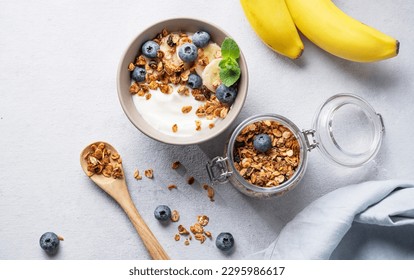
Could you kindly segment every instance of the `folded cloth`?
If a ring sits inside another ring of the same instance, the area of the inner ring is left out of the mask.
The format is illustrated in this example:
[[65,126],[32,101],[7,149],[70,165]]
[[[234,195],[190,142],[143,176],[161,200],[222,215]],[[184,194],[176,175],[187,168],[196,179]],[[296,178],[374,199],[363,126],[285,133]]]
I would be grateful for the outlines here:
[[296,217],[285,226],[275,241],[265,250],[256,254],[251,258],[278,259],[328,259],[354,222],[387,226],[414,225],[414,181],[406,181],[388,180],[390,181],[371,181],[339,188],[316,200],[299,213]]

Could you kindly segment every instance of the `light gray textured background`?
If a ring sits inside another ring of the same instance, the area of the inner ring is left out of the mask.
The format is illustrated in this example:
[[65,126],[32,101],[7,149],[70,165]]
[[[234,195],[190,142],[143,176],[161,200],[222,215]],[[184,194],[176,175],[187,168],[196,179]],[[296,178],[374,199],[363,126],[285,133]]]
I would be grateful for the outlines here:
[[[334,2],[352,16],[401,40],[401,51],[398,57],[378,63],[362,64],[345,61],[325,53],[304,38],[305,53],[298,61],[292,61],[273,52],[264,45],[249,26],[238,1],[161,1],[45,1],[0,0],[0,259],[49,259],[38,245],[39,236],[46,231],[53,231],[65,237],[56,259],[149,259],[148,255],[134,229],[120,208],[85,176],[79,166],[79,154],[85,145],[96,140],[104,140],[113,144],[121,152],[131,195],[138,209],[170,256],[176,259],[241,259],[268,246],[285,224],[313,200],[338,187],[367,180],[392,178],[413,179],[414,130],[413,53],[414,2],[410,1],[377,1],[339,0]],[[116,89],[116,69],[125,47],[143,28],[160,20],[174,17],[194,17],[212,22],[222,27],[238,42],[248,62],[250,82],[248,97],[237,123],[251,115],[268,112],[284,115],[304,129],[309,128],[317,107],[334,93],[349,92],[363,96],[385,119],[386,133],[381,151],[375,160],[363,168],[347,169],[327,163],[317,151],[312,152],[305,178],[293,191],[279,199],[260,201],[245,197],[228,184],[216,187],[216,201],[211,203],[200,186],[185,186],[187,175],[193,175],[201,184],[207,181],[204,165],[209,158],[222,154],[226,134],[200,146],[177,147],[161,144],[144,136],[128,121],[119,104]],[[181,223],[189,226],[198,214],[207,214],[211,220],[208,227],[215,236],[222,231],[232,231],[237,243],[233,254],[223,255],[208,239],[203,245],[193,242],[187,247],[173,240],[177,224],[162,225],[153,218],[153,210],[159,204],[167,204],[181,213]],[[362,236],[359,242],[347,242],[359,248],[373,246],[375,254],[361,254],[344,246],[344,253],[336,252],[334,257],[357,258],[413,258],[414,239],[399,244],[401,231],[408,237],[414,228],[392,229],[388,234],[378,237],[372,226],[349,233],[346,242]],[[155,180],[136,181],[132,176],[135,169],[154,168]],[[173,160],[180,160],[186,169],[179,172],[169,169]],[[395,246],[405,248],[402,254],[390,253]],[[169,191],[166,187],[170,182],[179,185],[177,190]],[[380,239],[390,246],[375,246]],[[373,242],[369,236],[377,236]]]

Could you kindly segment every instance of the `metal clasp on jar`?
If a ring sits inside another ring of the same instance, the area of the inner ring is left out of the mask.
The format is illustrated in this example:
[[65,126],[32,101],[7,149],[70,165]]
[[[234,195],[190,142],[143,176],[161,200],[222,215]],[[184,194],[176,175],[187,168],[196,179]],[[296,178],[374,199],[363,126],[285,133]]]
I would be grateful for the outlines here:
[[[307,130],[303,130],[302,132],[304,136],[306,145],[307,146],[307,150],[310,151],[318,146],[320,144],[314,139],[315,133],[316,132],[314,129],[311,129]],[[310,142],[310,138],[312,138],[311,140]]]
[[231,171],[229,171],[229,166],[228,157],[223,158],[219,156],[214,158],[211,161],[207,162],[206,166],[209,178],[214,183],[218,182],[219,183],[224,183],[228,181],[228,178],[234,173]]

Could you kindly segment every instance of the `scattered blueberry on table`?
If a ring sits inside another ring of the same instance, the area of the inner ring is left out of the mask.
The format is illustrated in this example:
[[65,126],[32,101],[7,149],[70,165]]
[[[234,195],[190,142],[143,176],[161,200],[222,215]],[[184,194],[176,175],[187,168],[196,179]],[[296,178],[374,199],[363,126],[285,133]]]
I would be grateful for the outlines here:
[[58,250],[60,242],[60,240],[63,240],[63,238],[59,237],[59,236],[52,232],[45,232],[41,237],[39,242],[42,249],[46,251],[46,253],[50,254],[51,255],[56,254]]
[[229,251],[234,245],[234,239],[231,233],[225,232],[223,232],[219,234],[216,239],[216,247],[221,250],[224,251]]
[[168,206],[164,205],[158,205],[154,211],[154,215],[157,220],[162,221],[166,221],[170,219],[171,217],[171,210]]

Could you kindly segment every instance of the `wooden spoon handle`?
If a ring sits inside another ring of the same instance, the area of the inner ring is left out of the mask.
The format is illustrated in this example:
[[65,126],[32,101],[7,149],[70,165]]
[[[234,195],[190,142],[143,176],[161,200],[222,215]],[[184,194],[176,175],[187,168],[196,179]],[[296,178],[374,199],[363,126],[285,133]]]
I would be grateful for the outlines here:
[[169,257],[165,251],[145,222],[137,210],[130,198],[122,201],[121,206],[124,210],[135,228],[137,232],[143,241],[143,242],[149,253],[154,260],[169,260]]

